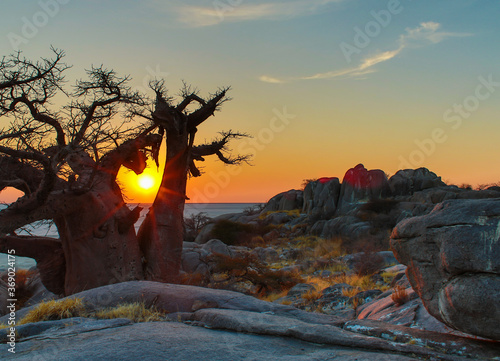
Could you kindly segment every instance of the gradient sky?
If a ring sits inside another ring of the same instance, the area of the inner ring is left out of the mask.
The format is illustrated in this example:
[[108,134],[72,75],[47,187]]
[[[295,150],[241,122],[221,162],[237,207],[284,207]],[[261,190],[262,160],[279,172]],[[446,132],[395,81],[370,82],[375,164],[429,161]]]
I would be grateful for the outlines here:
[[[347,0],[310,0],[276,1],[224,0],[210,1],[110,0],[104,1],[43,0],[37,1],[1,1],[0,54],[8,55],[18,48],[28,57],[50,56],[49,45],[66,50],[66,62],[74,66],[67,75],[70,84],[84,76],[84,69],[101,64],[133,77],[132,86],[144,90],[148,80],[155,76],[164,77],[168,88],[175,94],[184,80],[200,89],[202,96],[214,91],[220,86],[231,86],[232,101],[224,104],[221,111],[202,125],[197,135],[198,141],[209,140],[219,131],[231,129],[249,133],[255,138],[233,143],[232,150],[254,154],[252,165],[233,169],[212,161],[205,162],[203,176],[189,181],[188,196],[197,202],[264,202],[276,193],[300,186],[303,179],[330,176],[342,178],[347,169],[361,162],[369,169],[379,168],[392,175],[400,168],[427,167],[448,182],[478,184],[500,181],[499,153],[500,121],[500,57],[499,34],[500,2],[491,0],[403,0],[399,1]],[[128,194],[133,201],[149,201],[148,195],[129,189]],[[6,191],[0,197],[7,202],[12,195]],[[121,182],[125,187],[129,180],[124,175]]]

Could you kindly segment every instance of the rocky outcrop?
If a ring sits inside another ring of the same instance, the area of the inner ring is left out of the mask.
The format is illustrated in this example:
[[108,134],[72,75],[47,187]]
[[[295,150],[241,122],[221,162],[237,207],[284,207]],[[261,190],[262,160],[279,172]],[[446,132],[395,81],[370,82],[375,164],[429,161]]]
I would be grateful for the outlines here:
[[447,325],[463,332],[493,339],[500,340],[500,310],[497,303],[500,298],[500,199],[486,199],[482,200],[449,200],[437,205],[430,214],[405,220],[398,224],[392,233],[391,246],[398,260],[408,266],[407,274],[414,290],[418,293],[429,313]]
[[370,225],[366,222],[362,221],[358,218],[353,216],[340,216],[329,220],[316,222],[311,229],[311,234],[319,236],[326,239],[331,238],[339,237],[351,240],[358,239],[369,236],[370,232]]
[[347,214],[356,209],[360,202],[365,202],[369,200],[384,198],[390,196],[390,190],[387,177],[383,171],[378,169],[368,171],[362,164],[358,164],[357,166],[348,170],[345,175],[342,183],[338,208],[338,213],[343,214]]
[[416,169],[407,169],[399,171],[389,179],[389,184],[392,196],[407,196],[419,191],[431,188],[446,186],[446,184],[434,173],[425,168],[420,168]]
[[263,213],[271,211],[284,211],[298,209],[302,209],[303,205],[303,192],[299,190],[289,190],[289,191],[281,193],[271,198],[267,203],[265,207],[262,211]]
[[310,216],[310,217],[318,219],[327,219],[333,216],[336,210],[340,193],[340,184],[339,179],[335,177],[336,178],[321,178],[315,181],[309,182],[304,189],[304,205],[302,211]]

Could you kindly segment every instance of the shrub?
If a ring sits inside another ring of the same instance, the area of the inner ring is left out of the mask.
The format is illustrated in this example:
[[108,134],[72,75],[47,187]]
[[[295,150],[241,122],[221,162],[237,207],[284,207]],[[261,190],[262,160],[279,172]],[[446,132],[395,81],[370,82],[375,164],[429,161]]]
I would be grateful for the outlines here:
[[318,180],[318,178],[314,178],[310,179],[303,179],[302,183],[301,184],[301,190],[304,190],[309,183],[314,182]]
[[235,222],[227,220],[220,220],[215,223],[214,227],[211,232],[212,237],[216,238],[228,245],[233,245],[240,244],[251,239],[252,235],[254,232],[254,228],[252,225],[244,224],[239,222]]
[[405,288],[399,285],[396,285],[393,293],[391,296],[391,298],[396,305],[397,306],[398,306],[402,305],[408,301],[408,295]]
[[371,275],[379,271],[384,265],[384,261],[382,257],[378,254],[370,251],[366,251],[361,254],[354,264],[354,271],[360,276]]
[[198,212],[200,213],[193,214],[189,216],[184,218],[184,223],[185,241],[194,241],[194,240],[200,231],[204,226],[208,224],[211,219],[205,212]]

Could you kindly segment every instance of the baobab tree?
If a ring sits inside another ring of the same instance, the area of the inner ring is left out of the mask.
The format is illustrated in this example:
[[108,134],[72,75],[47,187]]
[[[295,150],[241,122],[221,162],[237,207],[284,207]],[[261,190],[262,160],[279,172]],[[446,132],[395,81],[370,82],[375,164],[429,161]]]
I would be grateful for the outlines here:
[[[237,164],[246,161],[246,157],[229,157],[223,154],[229,140],[245,135],[229,131],[211,144],[193,146],[197,127],[205,120],[226,100],[226,89],[222,89],[206,101],[185,87],[179,103],[174,106],[172,98],[167,97],[162,80],[151,84],[156,98],[152,101],[128,87],[129,79],[103,67],[93,67],[87,71],[88,79],[77,81],[71,93],[65,90],[64,72],[70,67],[63,62],[64,51],[52,49],[54,55],[35,62],[25,59],[20,52],[0,60],[0,120],[6,125],[0,132],[0,191],[8,187],[18,188],[25,194],[0,212],[0,252],[14,250],[16,255],[35,258],[43,284],[55,294],[71,294],[79,291],[122,281],[144,279],[170,281],[175,279],[179,270],[183,213],[188,175],[200,176],[194,161],[215,153],[224,163]],[[116,179],[119,169],[124,166],[139,174],[145,169],[147,158],[152,158],[158,165],[160,145],[165,137],[167,153],[164,176],[155,202],[137,236],[134,227],[141,209],[137,207],[131,210],[125,203]],[[60,238],[18,235],[18,228],[41,220],[52,220],[57,228]],[[53,110],[56,94],[63,94],[69,99],[68,104]],[[200,105],[190,113],[186,110],[193,101]],[[143,121],[134,126],[138,117]]]
[[[203,161],[206,156],[215,155],[223,162],[227,164],[239,164],[247,161],[248,155],[232,157],[225,156],[223,152],[230,139],[242,137],[247,135],[230,131],[221,133],[220,138],[210,143],[195,146],[194,141],[198,126],[211,117],[221,104],[227,100],[226,94],[227,88],[220,89],[207,100],[200,97],[186,85],[181,95],[182,100],[176,105],[171,97],[167,96],[162,82],[157,82],[151,86],[156,92],[155,108],[151,115],[150,120],[159,127],[161,133],[166,132],[166,163],[160,187],[153,204],[148,213],[139,231],[139,239],[142,252],[147,261],[144,266],[145,274],[148,279],[169,282],[175,282],[180,266],[184,230],[183,223],[184,204],[187,198],[186,191],[186,186],[188,175],[196,177],[202,175],[194,161]],[[185,110],[193,103],[197,103],[198,107],[192,113]]]

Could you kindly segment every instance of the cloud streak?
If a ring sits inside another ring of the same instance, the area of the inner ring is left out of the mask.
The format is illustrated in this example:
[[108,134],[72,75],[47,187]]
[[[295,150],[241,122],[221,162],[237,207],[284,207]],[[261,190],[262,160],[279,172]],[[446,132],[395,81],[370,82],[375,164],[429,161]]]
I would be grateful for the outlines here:
[[260,20],[283,20],[290,19],[301,16],[305,16],[315,14],[329,4],[344,1],[342,0],[302,0],[275,2],[266,2],[254,4],[246,4],[242,0],[229,3],[224,1],[214,1],[211,6],[201,6],[187,5],[181,6],[176,9],[179,21],[191,27],[200,27],[213,26],[225,22],[238,22]]
[[[283,83],[289,81],[300,80],[327,79],[341,77],[356,77],[372,73],[377,70],[372,68],[378,64],[391,60],[403,52],[406,48],[416,48],[431,44],[437,44],[451,37],[458,37],[471,36],[471,34],[465,33],[456,33],[439,31],[441,24],[433,22],[424,22],[415,28],[407,28],[405,33],[399,36],[398,41],[397,48],[388,51],[380,52],[363,60],[358,66],[339,70],[320,73],[308,76],[287,79],[287,80],[268,76],[264,77],[259,77],[261,81],[272,83]],[[262,78],[272,79],[274,81],[268,81]]]

